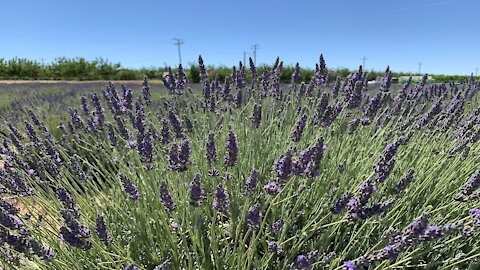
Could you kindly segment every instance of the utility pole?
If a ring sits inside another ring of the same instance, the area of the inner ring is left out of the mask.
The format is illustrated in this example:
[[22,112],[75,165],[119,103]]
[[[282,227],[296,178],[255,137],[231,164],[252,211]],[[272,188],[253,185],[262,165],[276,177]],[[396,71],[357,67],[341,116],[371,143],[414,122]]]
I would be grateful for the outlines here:
[[246,63],[246,53],[244,50],[243,55],[243,64],[245,67]]
[[180,45],[184,44],[184,41],[178,38],[174,38],[172,39],[176,41],[174,45],[178,46],[179,62],[180,66],[182,63],[181,58],[181,54]]
[[363,70],[367,70],[365,68],[365,61],[369,58],[366,58],[365,55],[362,59],[361,57],[362,62],[362,66]]
[[475,76],[478,76],[478,68],[479,67],[475,68]]
[[418,63],[419,67],[419,72],[417,73],[421,74],[421,70],[422,62],[420,62]]
[[256,44],[252,45],[252,46],[254,57],[254,64],[256,67],[256,52],[259,47],[259,44]]

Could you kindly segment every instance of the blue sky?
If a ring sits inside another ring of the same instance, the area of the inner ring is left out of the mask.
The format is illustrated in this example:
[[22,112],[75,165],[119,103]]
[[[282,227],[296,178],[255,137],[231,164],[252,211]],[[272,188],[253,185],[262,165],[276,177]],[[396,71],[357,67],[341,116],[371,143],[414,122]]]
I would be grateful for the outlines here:
[[287,65],[299,62],[302,67],[313,67],[322,52],[325,57],[327,66],[331,68],[344,67],[357,68],[363,56],[367,56],[366,69],[382,70],[389,64],[394,71],[418,72],[418,63],[422,62],[422,73],[442,74],[469,74],[480,67],[480,0],[438,0],[370,1],[343,0],[327,1],[261,1],[257,0],[237,1],[222,0],[212,1],[114,1],[88,0],[78,1],[0,0],[0,58],[21,57],[49,62],[60,56],[94,59],[99,56],[132,68],[178,64],[178,54],[173,38],[178,37],[185,41],[181,48],[183,65],[196,61],[200,53],[207,64],[233,66],[243,59],[243,52],[247,51],[247,57],[252,56],[251,45],[258,43],[257,64],[273,62],[278,55]]

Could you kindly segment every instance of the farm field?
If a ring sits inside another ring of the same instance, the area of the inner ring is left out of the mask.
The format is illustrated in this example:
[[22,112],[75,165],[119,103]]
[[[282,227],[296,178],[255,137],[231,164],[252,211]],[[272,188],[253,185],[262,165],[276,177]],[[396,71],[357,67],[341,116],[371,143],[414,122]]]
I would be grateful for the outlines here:
[[199,61],[201,84],[189,84],[182,69],[154,82],[147,78],[142,82],[0,83],[0,193],[0,239],[0,262],[4,269],[363,269],[480,269],[480,82],[469,76],[462,83],[430,84],[425,81],[393,86],[391,71],[387,67],[382,85],[368,85],[363,68],[345,78],[329,78],[324,59],[320,57],[314,77],[308,82],[299,82],[300,69],[295,70],[290,84],[280,84],[279,75],[284,64],[277,59],[270,69],[259,75],[251,59],[249,66],[238,66],[224,82],[207,77],[203,61]]

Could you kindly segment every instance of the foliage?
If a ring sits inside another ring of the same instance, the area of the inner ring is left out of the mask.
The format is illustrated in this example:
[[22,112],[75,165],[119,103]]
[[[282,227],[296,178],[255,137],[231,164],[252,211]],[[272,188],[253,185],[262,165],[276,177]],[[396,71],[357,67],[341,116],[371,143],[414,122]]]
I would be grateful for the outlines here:
[[[186,89],[181,69],[174,72],[163,81],[167,89],[154,89],[145,79],[141,90],[130,91],[131,86],[119,87],[109,83],[102,93],[79,92],[69,101],[54,92],[40,103],[28,99],[15,101],[12,110],[4,113],[5,124],[1,126],[3,168],[0,172],[3,195],[21,202],[23,212],[16,211],[2,199],[0,236],[3,242],[0,259],[5,267],[55,269],[150,269],[169,265],[173,269],[341,269],[347,267],[378,269],[416,268],[439,269],[465,268],[476,269],[480,266],[479,226],[480,215],[475,215],[479,197],[477,176],[480,146],[480,83],[472,78],[461,87],[422,83],[398,87],[391,85],[391,72],[385,71],[381,88],[367,89],[367,78],[350,73],[338,88],[319,80],[310,81],[308,73],[297,82],[288,85],[276,84],[284,76],[278,66],[271,78],[245,82],[240,78],[216,86]],[[63,115],[63,126],[48,120],[50,115]],[[257,74],[269,68],[259,66]]]

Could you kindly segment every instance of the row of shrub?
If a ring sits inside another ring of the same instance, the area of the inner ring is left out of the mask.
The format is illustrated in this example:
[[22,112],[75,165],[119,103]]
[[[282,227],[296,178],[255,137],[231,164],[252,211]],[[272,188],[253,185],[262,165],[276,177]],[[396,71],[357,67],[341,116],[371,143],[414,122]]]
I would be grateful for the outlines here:
[[[161,74],[167,71],[168,67],[152,67],[135,69],[122,67],[121,63],[114,63],[102,58],[98,58],[94,60],[89,60],[79,57],[70,59],[65,57],[61,57],[48,64],[44,64],[38,61],[21,58],[6,59],[0,58],[0,79],[7,80],[141,80],[145,74],[152,79],[159,78]],[[208,66],[209,76],[213,77],[217,75],[221,82],[232,73],[232,68],[224,66],[216,67]],[[198,66],[193,64],[186,68],[188,78],[191,83],[196,83],[200,82],[199,70]],[[433,77],[436,82],[462,81],[465,77],[461,75],[434,75]],[[346,68],[341,68],[329,71],[329,79],[334,81],[337,76],[344,77],[348,76],[352,71]],[[285,66],[282,71],[280,78],[282,83],[289,83],[295,68],[294,66]],[[302,68],[300,76],[300,80],[308,82],[314,73],[314,70],[307,68]],[[368,80],[374,80],[378,77],[383,77],[384,71],[369,71]],[[263,70],[271,67],[265,65],[257,67],[259,74],[262,74]],[[393,77],[405,76],[411,75],[407,73],[393,73]]]

